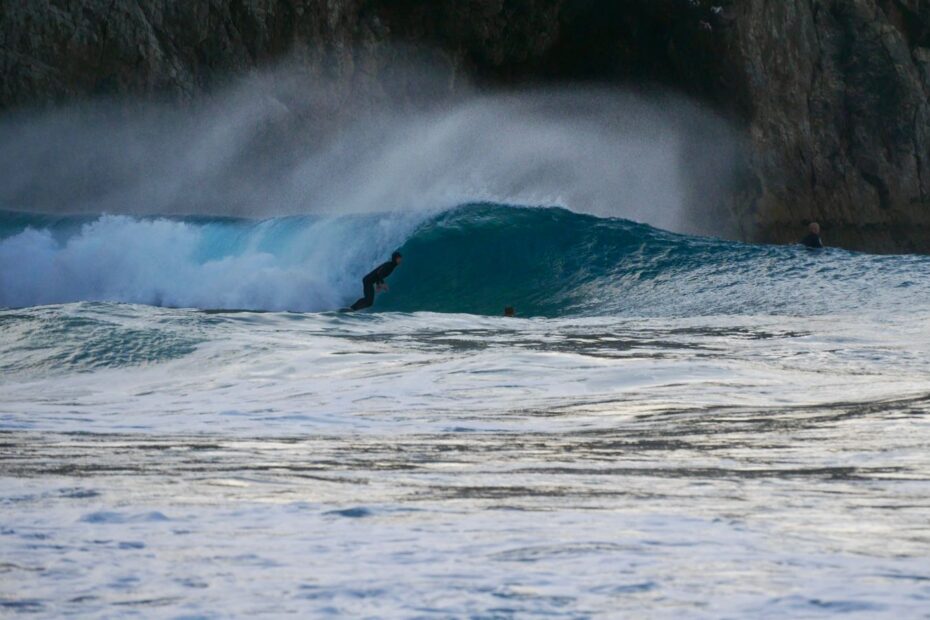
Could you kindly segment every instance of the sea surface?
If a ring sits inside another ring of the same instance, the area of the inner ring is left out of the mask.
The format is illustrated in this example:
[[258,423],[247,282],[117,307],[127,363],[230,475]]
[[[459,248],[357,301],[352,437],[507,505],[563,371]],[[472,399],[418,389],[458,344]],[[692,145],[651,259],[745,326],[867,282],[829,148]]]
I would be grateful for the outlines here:
[[[369,617],[930,618],[930,258],[753,245],[674,234],[639,224],[556,209],[477,204],[446,211],[254,220],[197,217],[57,216],[0,212],[0,614],[58,617],[226,618],[236,616]],[[338,313],[361,294],[359,278],[396,248],[406,256],[371,312]],[[517,318],[500,317],[507,305],[516,307]]]

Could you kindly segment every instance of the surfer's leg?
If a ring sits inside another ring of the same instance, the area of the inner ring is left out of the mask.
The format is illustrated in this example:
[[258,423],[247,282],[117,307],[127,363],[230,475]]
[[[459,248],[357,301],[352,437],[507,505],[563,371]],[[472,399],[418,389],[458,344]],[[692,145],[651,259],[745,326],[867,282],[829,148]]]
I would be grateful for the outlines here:
[[364,297],[356,301],[351,307],[352,310],[359,310],[372,306],[374,301],[374,286],[373,282],[363,281],[363,285]]

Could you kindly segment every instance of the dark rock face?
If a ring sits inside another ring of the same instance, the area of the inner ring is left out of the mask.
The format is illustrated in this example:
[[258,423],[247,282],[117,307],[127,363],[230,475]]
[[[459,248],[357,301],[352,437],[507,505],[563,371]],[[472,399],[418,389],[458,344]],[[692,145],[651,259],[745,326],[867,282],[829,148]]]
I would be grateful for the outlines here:
[[930,251],[930,0],[577,0],[148,0],[35,0],[0,4],[0,106],[7,109],[68,101],[101,94],[139,94],[185,102],[237,75],[287,57],[308,80],[325,77],[340,85],[335,99],[351,97],[359,84],[384,84],[394,62],[406,55],[438,65],[448,77],[443,87],[455,91],[463,74],[485,85],[564,80],[667,85],[707,102],[746,130],[747,154],[739,188],[723,206],[745,239],[779,242],[796,241],[810,219],[822,222],[827,243],[877,251]]
[[751,100],[750,125],[753,147],[752,169],[759,185],[753,205],[742,214],[744,229],[751,238],[778,241],[790,240],[803,220],[820,220],[825,226],[825,237],[836,244],[878,250],[930,250],[930,84],[926,72],[930,41],[930,3],[925,1],[821,0],[748,1],[734,9],[737,28],[731,39],[741,63]]

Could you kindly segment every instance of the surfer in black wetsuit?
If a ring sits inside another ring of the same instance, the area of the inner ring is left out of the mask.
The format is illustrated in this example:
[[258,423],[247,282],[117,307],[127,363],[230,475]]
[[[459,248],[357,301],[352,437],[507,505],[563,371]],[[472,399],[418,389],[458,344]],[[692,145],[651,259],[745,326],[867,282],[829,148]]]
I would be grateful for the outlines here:
[[812,222],[809,226],[809,233],[801,240],[801,244],[808,248],[816,249],[823,248],[824,245],[820,236],[820,225],[816,222]]
[[375,291],[387,290],[388,287],[384,280],[389,276],[402,261],[402,255],[398,252],[394,252],[391,257],[391,260],[382,264],[363,277],[363,286],[364,296],[355,302],[350,308],[354,311],[366,308],[373,305],[375,295]]

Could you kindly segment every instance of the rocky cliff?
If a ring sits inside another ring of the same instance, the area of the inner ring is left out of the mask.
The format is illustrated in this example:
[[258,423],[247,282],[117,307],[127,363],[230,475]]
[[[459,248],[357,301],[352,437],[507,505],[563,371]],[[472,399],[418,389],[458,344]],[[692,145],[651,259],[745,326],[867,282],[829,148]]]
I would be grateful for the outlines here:
[[0,2],[0,106],[7,109],[44,105],[97,95],[134,94],[188,101],[237,75],[287,56],[308,79],[324,76],[343,87],[335,96],[351,97],[355,84],[378,82],[399,54],[427,58],[447,73],[446,88],[456,90],[460,74],[485,85],[564,80],[665,85],[707,102],[742,128],[749,143],[738,186],[723,206],[745,239],[781,242],[794,240],[809,219],[822,221],[828,241],[848,247],[881,251],[930,251],[930,0],[432,0],[32,0],[28,2]]
[[925,0],[839,0],[749,0],[732,5],[734,25],[726,37],[729,53],[724,54],[735,67],[747,96],[747,117],[753,146],[752,169],[758,187],[748,209],[740,213],[746,230],[752,238],[781,241],[790,239],[801,220],[812,218],[824,222],[833,241],[853,248],[930,251],[930,13],[930,3]]

